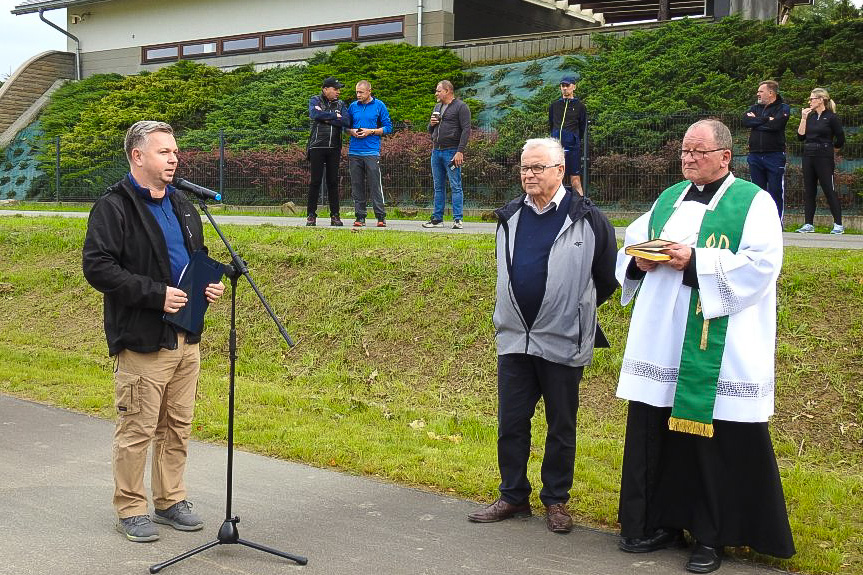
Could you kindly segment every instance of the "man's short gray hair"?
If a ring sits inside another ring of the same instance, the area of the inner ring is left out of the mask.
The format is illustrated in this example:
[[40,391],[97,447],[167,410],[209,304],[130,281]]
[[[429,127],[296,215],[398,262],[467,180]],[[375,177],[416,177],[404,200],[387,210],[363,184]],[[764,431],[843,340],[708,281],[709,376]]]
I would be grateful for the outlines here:
[[132,158],[132,150],[136,148],[140,148],[146,145],[149,135],[155,132],[161,132],[173,135],[174,133],[173,128],[168,124],[164,122],[154,121],[139,121],[134,124],[127,130],[124,145],[124,149],[128,160],[131,162]]
[[563,165],[565,162],[565,153],[563,148],[557,139],[547,137],[545,138],[538,138],[528,139],[525,143],[522,149],[522,153],[535,148],[544,148],[547,152],[551,161]]
[[728,127],[720,121],[715,119],[705,119],[694,123],[687,130],[688,133],[695,128],[703,125],[709,127],[713,134],[714,142],[717,148],[733,150],[733,139],[730,131]]
[[438,82],[437,86],[440,87],[449,92],[454,92],[454,86],[451,81],[447,80],[440,80],[442,81]]

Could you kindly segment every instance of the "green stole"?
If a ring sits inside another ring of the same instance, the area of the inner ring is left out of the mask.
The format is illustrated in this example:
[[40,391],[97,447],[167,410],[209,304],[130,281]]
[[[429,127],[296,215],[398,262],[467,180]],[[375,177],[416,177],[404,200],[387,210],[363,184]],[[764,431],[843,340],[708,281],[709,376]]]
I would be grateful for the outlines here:
[[[728,315],[708,320],[703,318],[699,289],[692,289],[688,315],[672,412],[669,422],[669,429],[708,437],[713,437],[713,414],[718,380],[725,344]],[[714,208],[705,212],[698,235],[697,248],[709,248],[728,249],[733,253],[737,252],[747,214],[753,200],[759,189],[755,184],[737,178],[727,189]],[[675,205],[679,198],[689,189],[691,182],[685,181],[669,187],[659,197],[651,215],[649,226],[650,239],[657,239],[667,222],[676,210]]]

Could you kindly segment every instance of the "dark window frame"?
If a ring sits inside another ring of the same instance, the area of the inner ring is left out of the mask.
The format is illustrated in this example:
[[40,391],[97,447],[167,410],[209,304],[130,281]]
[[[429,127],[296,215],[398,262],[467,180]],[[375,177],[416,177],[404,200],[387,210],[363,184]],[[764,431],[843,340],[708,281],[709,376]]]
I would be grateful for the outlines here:
[[[174,61],[179,61],[180,54],[181,52],[179,44],[175,43],[167,44],[143,46],[141,50],[141,55],[142,63],[144,63]],[[148,58],[148,51],[153,50],[168,49],[166,48],[175,48],[178,53],[174,56],[151,58]]]
[[[356,25],[353,23],[345,23],[337,25],[332,25],[317,27],[311,27],[308,29],[307,42],[307,46],[318,46],[342,43],[343,42],[354,41],[356,37]],[[349,30],[350,32],[349,37],[344,37],[315,41],[311,39],[314,32],[325,32],[330,30]]]
[[[217,38],[213,39],[207,39],[183,42],[179,43],[180,51],[180,59],[195,59],[212,57],[220,55],[220,39]],[[186,47],[206,45],[204,44],[213,44],[215,49],[211,52],[204,52],[188,55],[184,54],[184,50]]]
[[[172,62],[183,60],[194,60],[237,55],[292,50],[303,48],[332,45],[344,42],[362,42],[405,37],[405,16],[401,16],[380,18],[300,28],[277,30],[187,41],[141,46],[141,64]],[[401,32],[359,36],[359,26],[389,23],[401,23]],[[350,37],[312,41],[312,33],[315,32],[340,29],[350,29]],[[258,48],[224,50],[224,42],[258,38]],[[301,39],[299,43],[283,44],[272,46],[266,46],[266,38],[299,34]],[[215,51],[203,53],[184,55],[183,51],[186,46],[196,46],[204,44],[215,44]],[[148,51],[168,48],[174,48],[178,51],[176,56],[148,58]]]
[[[355,25],[355,40],[358,41],[373,40],[383,38],[391,38],[404,37],[404,33],[405,29],[404,24],[404,18],[397,20],[390,19],[383,21],[377,21],[357,23]],[[391,23],[398,23],[401,27],[400,32],[390,32],[360,36],[360,28],[366,26],[386,24],[390,24]]]
[[[219,40],[217,48],[220,55],[229,55],[260,52],[263,44],[263,38],[262,34],[255,34],[251,35],[245,35],[234,37],[226,37]],[[257,40],[258,46],[253,48],[225,49],[225,43],[244,40]]]
[[[308,45],[308,29],[300,29],[283,30],[272,32],[267,32],[262,34],[262,39],[261,52],[267,52],[277,50],[283,50],[304,47]],[[275,46],[266,46],[266,39],[273,37],[294,35],[299,34],[301,39],[299,43],[282,44]]]

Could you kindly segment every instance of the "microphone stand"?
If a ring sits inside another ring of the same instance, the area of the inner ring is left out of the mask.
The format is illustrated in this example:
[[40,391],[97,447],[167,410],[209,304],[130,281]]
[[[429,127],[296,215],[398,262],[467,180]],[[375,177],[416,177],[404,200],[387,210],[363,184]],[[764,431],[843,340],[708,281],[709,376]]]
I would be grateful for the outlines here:
[[231,264],[225,265],[225,273],[231,282],[231,315],[229,345],[230,366],[229,371],[228,448],[227,467],[227,487],[225,519],[220,528],[216,539],[161,563],[153,565],[148,569],[150,573],[157,573],[164,568],[218,545],[231,544],[239,544],[288,559],[300,565],[306,565],[308,561],[306,557],[290,554],[240,538],[237,526],[240,520],[238,516],[232,516],[233,434],[235,395],[235,369],[237,356],[236,335],[236,298],[237,280],[242,275],[246,278],[278,328],[282,336],[291,348],[295,345],[282,324],[270,307],[249,274],[245,262],[233,249],[208,210],[203,198],[198,198],[200,207],[216,231],[231,255]]

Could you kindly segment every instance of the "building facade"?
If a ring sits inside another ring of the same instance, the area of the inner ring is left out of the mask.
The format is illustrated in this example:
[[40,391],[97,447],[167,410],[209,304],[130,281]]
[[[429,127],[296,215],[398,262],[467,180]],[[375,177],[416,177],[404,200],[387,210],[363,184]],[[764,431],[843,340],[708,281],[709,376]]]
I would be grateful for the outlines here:
[[548,0],[333,0],[326,4],[295,0],[183,0],[27,0],[11,11],[21,17],[63,8],[67,11],[67,27],[69,52],[78,52],[83,77],[101,73],[133,74],[158,68],[183,59],[199,60],[220,68],[227,69],[251,63],[260,68],[298,63],[306,60],[316,52],[329,49],[342,42],[374,43],[379,42],[406,42],[417,45],[441,46],[450,41],[501,35],[599,26],[601,21],[569,8],[568,2]]

